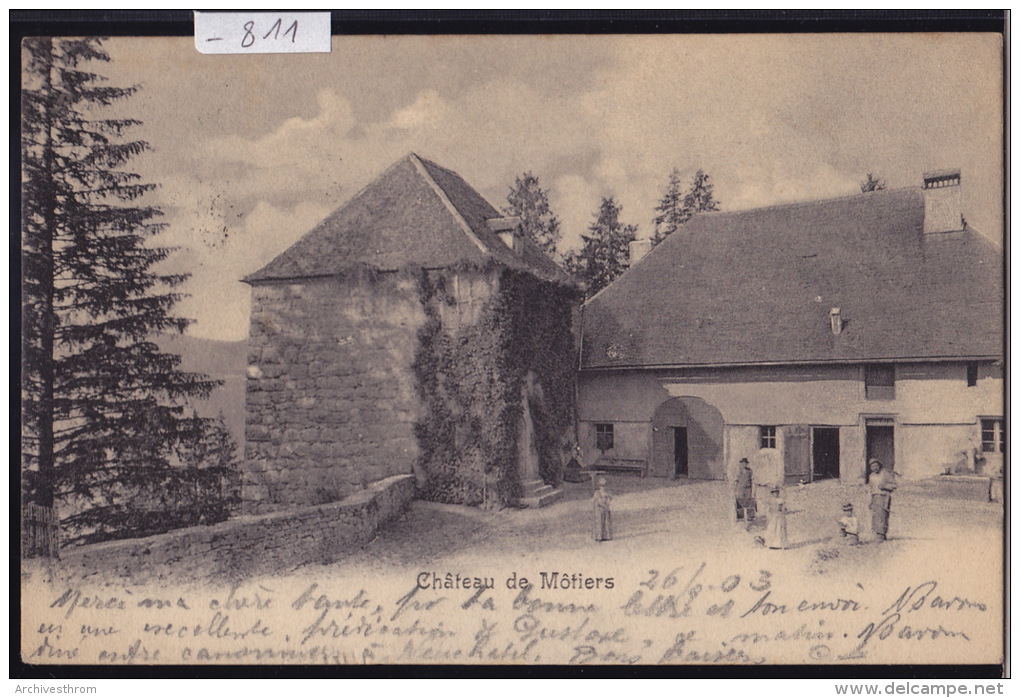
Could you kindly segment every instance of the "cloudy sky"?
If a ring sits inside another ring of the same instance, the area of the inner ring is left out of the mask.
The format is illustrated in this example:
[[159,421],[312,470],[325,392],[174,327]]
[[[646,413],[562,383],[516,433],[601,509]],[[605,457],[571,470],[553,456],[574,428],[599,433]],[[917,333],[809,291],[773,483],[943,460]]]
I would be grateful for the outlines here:
[[1002,238],[1001,45],[998,35],[878,35],[467,37],[334,37],[332,54],[221,56],[199,55],[191,38],[109,39],[112,62],[101,69],[116,84],[140,83],[142,90],[118,109],[145,122],[135,132],[155,149],[132,163],[134,169],[162,186],[155,198],[171,224],[162,242],[182,247],[174,263],[193,273],[180,313],[197,320],[190,333],[216,339],[241,339],[247,335],[249,288],[237,281],[273,258],[398,158],[412,151],[455,170],[499,208],[515,175],[531,169],[548,189],[565,233],[561,248],[576,247],[602,196],[614,195],[623,206],[623,218],[649,236],[654,206],[673,166],[689,175],[701,167],[710,174],[724,210],[853,194],[868,171],[878,173],[892,187],[919,185],[922,171],[958,165],[963,171],[965,217],[994,240]]

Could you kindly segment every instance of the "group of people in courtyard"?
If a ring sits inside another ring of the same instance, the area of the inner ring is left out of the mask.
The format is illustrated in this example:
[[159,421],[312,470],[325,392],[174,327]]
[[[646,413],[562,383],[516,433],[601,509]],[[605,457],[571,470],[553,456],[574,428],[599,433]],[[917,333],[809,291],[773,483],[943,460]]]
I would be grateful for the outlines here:
[[[755,538],[762,545],[774,549],[785,549],[788,545],[786,516],[787,512],[786,502],[781,486],[775,483],[755,483],[750,463],[746,457],[739,460],[739,469],[736,480],[735,487],[736,521],[744,523],[748,532],[755,528],[759,520],[759,499],[761,502],[766,524],[764,535]],[[757,496],[760,491],[768,492],[766,496],[762,497]]]
[[[736,520],[744,523],[748,531],[755,529],[759,502],[758,491],[768,491],[763,503],[766,525],[764,535],[757,538],[761,545],[774,549],[784,549],[788,547],[786,515],[787,511],[786,502],[781,485],[775,482],[767,483],[756,483],[749,459],[743,457],[739,463],[739,469],[735,482],[735,510]],[[892,492],[897,488],[895,473],[888,469],[876,458],[871,458],[868,463],[869,474],[868,489],[870,499],[871,529],[876,541],[886,541],[888,534]],[[861,529],[852,504],[847,502],[842,505],[842,515],[836,520],[841,538],[849,545],[860,544]]]
[[[755,539],[760,545],[773,549],[786,549],[789,545],[787,527],[787,505],[782,486],[776,477],[766,477],[757,483],[748,458],[741,458],[734,485],[735,516],[738,522],[743,522],[748,531],[756,530],[763,514],[765,519],[764,533]],[[891,496],[897,485],[894,472],[888,469],[875,457],[868,461],[868,490],[870,497],[871,529],[876,542],[887,540],[891,507]],[[593,537],[598,542],[612,540],[611,496],[608,491],[606,478],[600,475],[594,479],[595,491],[592,499],[594,516]],[[861,529],[851,502],[842,504],[842,515],[836,519],[840,536],[848,545],[858,545],[861,541]]]

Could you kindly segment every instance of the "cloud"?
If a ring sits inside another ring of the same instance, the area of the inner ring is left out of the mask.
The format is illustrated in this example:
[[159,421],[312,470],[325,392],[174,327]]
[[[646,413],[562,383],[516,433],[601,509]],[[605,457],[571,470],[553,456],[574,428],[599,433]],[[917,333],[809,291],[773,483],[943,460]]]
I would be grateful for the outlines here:
[[406,130],[419,129],[424,127],[435,128],[441,125],[450,115],[450,109],[444,102],[436,90],[428,90],[418,95],[412,104],[397,111],[386,124],[389,128],[393,128]]
[[455,169],[499,206],[514,175],[527,170],[557,174],[560,163],[576,161],[586,150],[584,129],[577,129],[575,104],[569,99],[548,95],[520,82],[492,82],[476,85],[455,97],[441,95],[435,90],[424,90],[376,122],[356,122],[348,98],[327,89],[318,92],[318,112],[310,118],[287,117],[270,133],[253,138],[235,134],[196,140],[185,154],[186,161],[170,179],[190,179],[201,197],[214,190],[243,209],[257,199],[288,207],[300,201],[340,204],[402,155],[414,151]]
[[249,213],[237,217],[222,208],[225,197],[213,195],[213,209],[177,216],[177,223],[165,234],[166,241],[182,245],[182,249],[169,262],[170,268],[186,270],[192,274],[181,289],[190,296],[179,304],[177,311],[180,315],[197,320],[189,332],[200,336],[218,339],[236,339],[247,336],[250,296],[250,288],[240,280],[265,265],[292,244],[329,213],[329,208],[318,204],[301,203],[291,208],[280,208],[260,200]]
[[[286,246],[404,154],[414,151],[455,170],[499,208],[514,177],[528,169],[539,176],[562,223],[563,248],[577,247],[602,196],[614,195],[623,207],[623,220],[650,236],[655,206],[674,166],[688,180],[699,167],[710,174],[723,210],[853,194],[867,171],[878,173],[892,186],[915,186],[922,170],[955,165],[965,169],[967,219],[997,238],[1001,168],[999,92],[996,37],[925,35],[657,36],[558,39],[519,37],[472,45],[467,39],[351,41],[343,73],[322,57],[311,57],[300,82],[285,85],[293,99],[271,104],[263,99],[255,116],[237,107],[236,100],[261,85],[256,73],[236,72],[221,77],[231,88],[225,107],[204,105],[194,128],[177,148],[164,146],[150,174],[165,185],[162,195],[172,226],[170,238],[196,252],[195,265],[221,268],[224,279],[245,274],[237,265]],[[231,114],[211,130],[200,123],[222,108]],[[210,279],[205,295],[220,293]],[[283,89],[275,73],[264,79]],[[569,47],[569,62],[558,54]]]
[[[618,45],[616,59],[579,103],[577,123],[599,147],[597,165],[587,174],[624,204],[624,220],[640,222],[643,234],[650,232],[652,211],[671,168],[679,167],[687,179],[697,167],[709,172],[725,210],[854,194],[859,180],[869,171],[878,172],[892,186],[917,186],[922,171],[942,166],[960,166],[991,186],[974,186],[967,191],[975,210],[990,211],[986,221],[995,227],[998,187],[994,141],[1000,129],[996,65],[997,39],[961,35],[647,37]],[[983,139],[989,147],[976,147]]]
[[315,159],[313,156],[332,141],[346,137],[356,124],[351,105],[346,99],[329,89],[321,89],[315,94],[319,112],[311,119],[296,117],[287,118],[276,130],[260,138],[250,139],[235,135],[210,138],[199,141],[192,147],[192,157],[197,160],[225,163],[241,162],[258,168],[299,166]]

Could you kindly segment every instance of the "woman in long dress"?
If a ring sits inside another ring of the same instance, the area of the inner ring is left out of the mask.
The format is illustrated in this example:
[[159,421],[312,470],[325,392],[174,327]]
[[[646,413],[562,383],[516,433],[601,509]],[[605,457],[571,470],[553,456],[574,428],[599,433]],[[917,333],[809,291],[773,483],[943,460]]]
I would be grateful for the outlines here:
[[895,474],[891,471],[885,469],[883,464],[877,459],[872,458],[869,462],[870,475],[869,480],[869,487],[871,494],[870,507],[872,515],[872,529],[877,541],[885,541],[887,537],[891,507],[891,494],[897,487],[895,480]]
[[784,549],[788,547],[786,512],[786,502],[779,487],[772,487],[766,534],[766,545],[772,549]]
[[594,514],[594,540],[598,542],[612,540],[611,501],[611,497],[606,490],[606,482],[604,478],[598,478],[596,490],[593,496]]

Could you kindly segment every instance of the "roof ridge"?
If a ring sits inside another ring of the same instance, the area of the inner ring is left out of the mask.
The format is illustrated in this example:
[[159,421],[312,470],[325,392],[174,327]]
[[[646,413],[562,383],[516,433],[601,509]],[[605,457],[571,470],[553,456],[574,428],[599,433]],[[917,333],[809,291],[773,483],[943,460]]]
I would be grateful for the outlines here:
[[302,242],[306,236],[310,235],[327,223],[330,219],[344,209],[352,205],[380,180],[415,153],[401,158],[389,166],[381,173],[374,177],[354,194],[344,200],[316,223],[308,232],[277,255],[254,271],[242,277],[239,281],[248,284],[257,279],[260,274],[275,263],[279,258],[289,253],[294,246]]
[[785,202],[743,209],[700,212],[693,214],[697,218],[729,216],[764,211],[805,206],[816,206],[820,204],[832,203],[842,201],[858,200],[861,196],[886,195],[897,193],[904,193],[909,191],[920,192],[920,187],[911,186],[858,193],[822,199],[801,200],[789,202]]
[[[584,301],[585,305],[593,301],[609,289],[614,287],[618,281],[628,274],[641,263],[645,261],[661,247],[672,236],[668,236],[656,244],[655,244],[639,259],[633,263],[628,262],[628,266],[621,274],[608,284],[597,292],[590,298]],[[650,241],[652,238],[644,238]],[[705,212],[708,213],[719,213],[717,212]]]
[[417,171],[431,187],[471,241],[485,254],[492,256],[491,252],[477,236],[472,229],[463,215],[452,202],[445,190],[438,184],[428,171],[424,163],[426,162],[449,172],[455,173],[424,159],[412,152],[408,157]]
[[409,156],[423,163],[455,176],[460,177],[460,176],[457,172],[438,163],[433,160],[421,156],[416,153],[410,152]]
[[993,246],[999,251],[1003,251],[1003,244],[1001,240],[996,240],[991,237],[979,229],[965,222],[964,232],[968,232],[975,236],[979,239],[991,244]]

